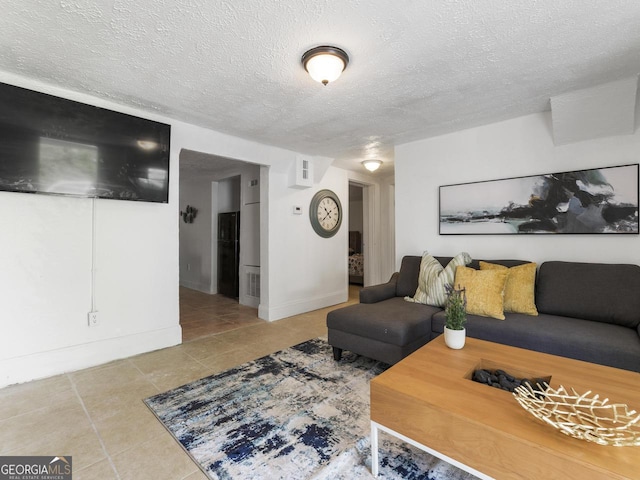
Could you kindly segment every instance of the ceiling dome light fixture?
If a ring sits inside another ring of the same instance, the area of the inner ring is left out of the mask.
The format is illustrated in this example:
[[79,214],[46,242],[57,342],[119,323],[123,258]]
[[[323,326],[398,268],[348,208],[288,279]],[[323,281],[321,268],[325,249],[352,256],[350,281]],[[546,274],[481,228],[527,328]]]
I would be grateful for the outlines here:
[[330,46],[319,46],[309,50],[302,55],[302,64],[313,79],[325,85],[337,79],[346,68],[348,64],[349,60],[347,53],[338,47]]
[[379,160],[375,159],[370,159],[361,162],[364,167],[371,172],[375,171],[381,166],[383,162]]

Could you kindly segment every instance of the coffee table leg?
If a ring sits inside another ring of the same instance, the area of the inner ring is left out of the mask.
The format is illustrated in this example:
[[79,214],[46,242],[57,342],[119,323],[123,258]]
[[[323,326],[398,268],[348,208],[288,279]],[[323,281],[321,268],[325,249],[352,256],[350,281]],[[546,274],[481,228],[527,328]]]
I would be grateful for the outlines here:
[[371,472],[374,478],[378,476],[378,430],[377,423],[372,421],[371,424]]

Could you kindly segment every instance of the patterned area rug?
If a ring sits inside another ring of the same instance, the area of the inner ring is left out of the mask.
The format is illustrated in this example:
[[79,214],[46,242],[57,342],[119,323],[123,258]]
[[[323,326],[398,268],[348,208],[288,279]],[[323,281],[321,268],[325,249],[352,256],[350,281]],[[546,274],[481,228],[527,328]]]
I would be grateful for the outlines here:
[[[147,399],[145,403],[206,474],[210,479],[370,479],[369,404],[369,381],[386,369],[387,365],[346,352],[339,363],[333,360],[330,346],[323,339],[315,339]],[[429,479],[466,480],[474,477],[432,456],[404,444],[381,431],[380,438],[380,479]]]

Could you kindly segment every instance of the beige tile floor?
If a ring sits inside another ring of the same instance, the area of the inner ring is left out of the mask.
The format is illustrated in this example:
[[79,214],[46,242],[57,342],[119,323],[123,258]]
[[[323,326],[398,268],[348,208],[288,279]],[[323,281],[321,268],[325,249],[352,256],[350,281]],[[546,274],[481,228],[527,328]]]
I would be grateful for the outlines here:
[[[181,345],[116,361],[100,366],[0,389],[0,455],[72,455],[74,480],[97,479],[146,480],[193,480],[206,478],[193,462],[142,402],[144,398],[232,367],[315,337],[326,335],[326,313],[345,304],[271,322],[258,319],[256,309],[240,306],[234,301],[218,295],[208,295],[181,287],[180,296],[183,341]],[[350,286],[349,303],[357,302],[358,287]]]

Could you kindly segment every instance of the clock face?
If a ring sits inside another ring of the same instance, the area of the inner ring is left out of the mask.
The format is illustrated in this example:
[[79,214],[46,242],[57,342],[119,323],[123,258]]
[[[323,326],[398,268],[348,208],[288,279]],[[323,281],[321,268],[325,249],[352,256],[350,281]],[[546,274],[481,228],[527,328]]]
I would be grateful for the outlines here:
[[340,226],[342,218],[342,209],[340,201],[336,194],[329,190],[322,190],[315,194],[311,202],[309,213],[312,226],[318,235],[327,238],[336,234]]
[[332,197],[325,197],[320,202],[317,209],[317,217],[321,227],[326,230],[329,231],[334,229],[338,223],[340,213],[338,205]]

